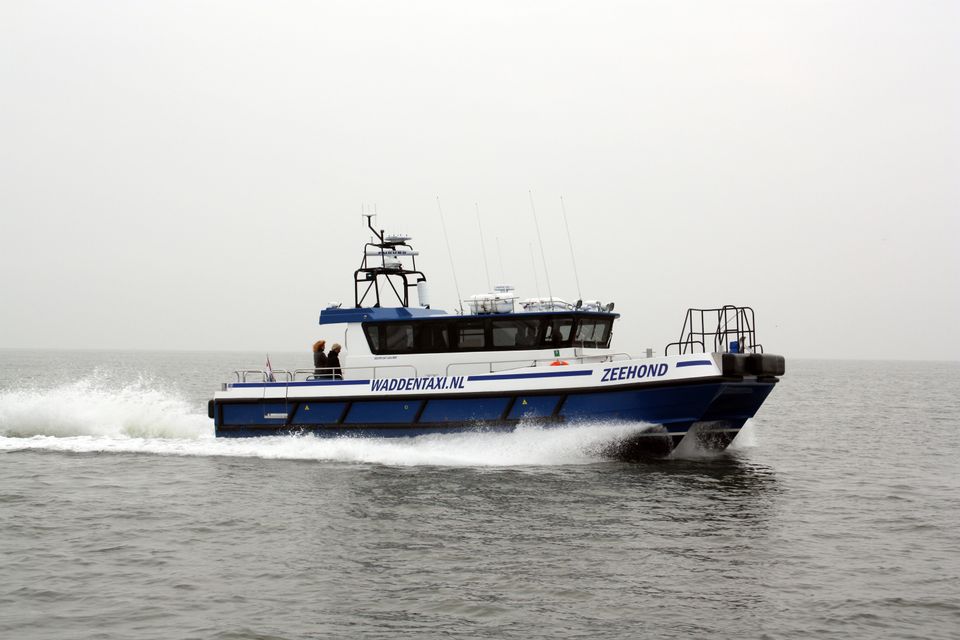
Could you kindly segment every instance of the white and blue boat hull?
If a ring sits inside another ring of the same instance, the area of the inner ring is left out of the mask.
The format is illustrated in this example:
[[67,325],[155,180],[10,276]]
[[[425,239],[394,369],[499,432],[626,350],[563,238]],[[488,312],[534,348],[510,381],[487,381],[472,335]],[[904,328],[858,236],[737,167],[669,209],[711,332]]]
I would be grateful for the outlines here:
[[718,353],[521,369],[471,375],[276,382],[242,382],[226,385],[209,404],[218,437],[242,437],[310,433],[322,436],[402,437],[481,430],[512,430],[519,424],[565,425],[604,422],[649,424],[635,443],[625,443],[627,457],[644,452],[667,453],[694,428],[720,448],[725,447],[749,418],[753,417],[782,374],[783,359],[778,356],[738,355]]

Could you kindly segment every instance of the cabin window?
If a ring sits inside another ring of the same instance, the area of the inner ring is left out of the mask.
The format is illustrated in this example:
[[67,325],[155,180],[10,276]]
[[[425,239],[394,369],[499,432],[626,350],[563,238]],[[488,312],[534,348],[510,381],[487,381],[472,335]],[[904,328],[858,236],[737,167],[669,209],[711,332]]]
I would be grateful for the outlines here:
[[366,325],[363,327],[371,352],[377,354],[382,353],[382,348],[380,338],[380,331],[381,327],[377,325]]
[[413,326],[409,324],[392,323],[383,325],[381,328],[385,350],[390,353],[403,353],[412,351],[414,346],[413,334],[414,336]]
[[453,351],[517,350],[530,349],[555,349],[576,346],[592,348],[605,348],[609,346],[613,321],[612,317],[591,317],[585,314],[566,316],[540,315],[501,317],[478,317],[408,322],[389,322],[364,324],[363,328],[373,354],[443,353]]
[[478,350],[486,348],[485,323],[483,320],[470,320],[466,321],[458,321],[453,325],[456,338],[456,348],[460,350]]
[[495,319],[491,321],[492,331],[492,343],[495,348],[510,349],[519,348],[536,349],[540,323],[537,318],[512,318],[510,319]]
[[609,342],[612,320],[603,318],[605,319],[581,319],[578,324],[576,336],[573,343],[578,346],[593,348],[606,348]]
[[363,327],[373,354],[411,353],[414,349],[414,329],[411,324],[403,323],[389,323],[380,325],[370,325]]
[[432,353],[448,351],[450,346],[449,339],[449,332],[446,324],[436,323],[421,323],[415,326],[415,341],[417,353]]
[[548,321],[547,327],[544,336],[544,341],[542,346],[548,348],[557,348],[569,346],[572,332],[573,322],[573,318],[555,318]]

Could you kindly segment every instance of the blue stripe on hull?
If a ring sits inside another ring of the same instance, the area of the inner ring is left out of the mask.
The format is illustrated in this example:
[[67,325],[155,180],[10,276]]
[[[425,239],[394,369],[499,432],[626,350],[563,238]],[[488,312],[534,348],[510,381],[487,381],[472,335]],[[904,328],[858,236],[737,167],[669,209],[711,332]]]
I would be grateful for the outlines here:
[[681,361],[676,363],[676,367],[680,368],[684,367],[697,366],[712,366],[714,363],[710,360],[694,360],[690,361]]
[[296,387],[327,386],[360,386],[369,385],[370,380],[339,380],[315,380],[303,381],[273,382],[231,383],[230,388],[273,388]]
[[563,370],[557,371],[532,373],[510,374],[488,374],[468,376],[468,381],[512,380],[521,379],[546,378],[588,376],[593,374],[593,370],[574,370],[568,371]]

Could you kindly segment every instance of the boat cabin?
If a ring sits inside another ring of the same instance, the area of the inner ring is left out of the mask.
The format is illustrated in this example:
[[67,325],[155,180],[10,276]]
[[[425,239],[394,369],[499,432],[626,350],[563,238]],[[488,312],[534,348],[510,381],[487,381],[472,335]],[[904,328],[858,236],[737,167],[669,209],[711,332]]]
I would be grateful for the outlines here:
[[571,347],[609,349],[615,314],[588,312],[566,313],[529,313],[480,316],[452,316],[406,321],[398,320],[361,323],[370,353],[377,355],[397,354],[560,349]]
[[[352,378],[465,374],[553,364],[560,365],[593,358],[608,358],[614,322],[620,315],[612,312],[613,305],[560,303],[551,298],[550,304],[524,305],[522,311],[515,310],[513,288],[502,284],[493,293],[476,296],[466,301],[473,314],[451,314],[431,308],[424,273],[416,268],[416,252],[409,244],[410,236],[388,235],[375,229],[368,216],[368,226],[375,236],[365,245],[363,259],[354,274],[355,299],[353,308],[330,307],[321,311],[320,320],[327,342],[338,341],[344,345],[341,357],[344,379]],[[420,305],[412,306],[409,293],[416,290]],[[397,306],[384,306],[385,298],[394,298]],[[403,260],[410,260],[413,266],[406,268]]]

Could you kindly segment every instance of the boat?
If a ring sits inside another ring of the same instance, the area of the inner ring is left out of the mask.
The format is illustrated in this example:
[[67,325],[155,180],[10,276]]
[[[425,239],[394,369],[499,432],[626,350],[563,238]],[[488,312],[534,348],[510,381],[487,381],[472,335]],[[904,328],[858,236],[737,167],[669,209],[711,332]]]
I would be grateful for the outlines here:
[[376,230],[369,215],[366,223],[373,235],[364,247],[362,261],[354,273],[354,306],[331,303],[319,313],[319,325],[328,343],[335,340],[343,345],[340,369],[242,369],[234,372],[232,381],[223,383],[207,406],[218,438],[312,434],[322,437],[410,437],[478,431],[512,431],[522,424],[549,427],[624,422],[639,427],[610,445],[610,454],[623,460],[670,454],[688,435],[707,448],[724,449],[756,413],[786,370],[783,356],[767,354],[756,338],[754,309],[744,306],[687,309],[679,339],[666,345],[661,356],[648,349],[641,357],[613,350],[615,324],[622,321],[613,302],[587,301],[567,302],[555,297],[520,300],[509,285],[499,285],[492,293],[472,296],[453,313],[431,307],[426,275],[417,267],[410,236]]

